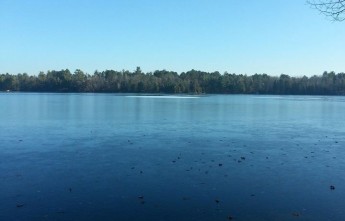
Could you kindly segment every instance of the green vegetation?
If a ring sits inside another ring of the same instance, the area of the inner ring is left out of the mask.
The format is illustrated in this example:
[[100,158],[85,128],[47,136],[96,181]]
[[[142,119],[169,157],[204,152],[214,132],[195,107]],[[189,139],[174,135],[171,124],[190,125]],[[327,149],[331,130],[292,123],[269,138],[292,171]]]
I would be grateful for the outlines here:
[[272,76],[265,74],[256,74],[251,76],[231,74],[226,72],[223,75],[216,71],[211,73],[193,70],[179,74],[175,72],[163,70],[153,72],[143,73],[139,66],[134,72],[108,70],[101,72],[96,71],[93,75],[86,74],[82,71],[78,69],[72,74],[68,69],[59,71],[49,71],[46,73],[41,72],[36,76],[30,76],[24,73],[15,75],[5,74],[0,74],[0,91],[47,92],[96,92],[119,93],[179,93],[198,94],[202,93],[215,94],[274,94],[297,95],[345,95],[345,73],[324,72],[321,76],[304,77],[292,77],[283,74],[278,77]]

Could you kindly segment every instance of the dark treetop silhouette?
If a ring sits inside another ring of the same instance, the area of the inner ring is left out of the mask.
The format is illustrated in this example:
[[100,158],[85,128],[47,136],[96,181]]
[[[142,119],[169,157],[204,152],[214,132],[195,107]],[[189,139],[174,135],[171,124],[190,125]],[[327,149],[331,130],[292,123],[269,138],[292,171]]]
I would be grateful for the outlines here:
[[118,93],[183,93],[198,94],[202,93],[217,94],[278,94],[301,95],[345,95],[345,73],[324,72],[321,76],[301,77],[293,77],[283,74],[279,76],[270,76],[266,74],[242,75],[227,73],[221,74],[218,72],[206,72],[194,70],[178,74],[177,72],[162,70],[145,73],[138,67],[134,72],[108,70],[100,72],[96,70],[93,75],[87,74],[78,69],[73,74],[68,70],[41,72],[36,76],[31,76],[25,73],[16,75],[6,74],[0,74],[0,91],[47,92],[95,92]]
[[344,21],[345,19],[345,0],[308,0],[307,2],[314,8],[318,10],[323,14],[329,17],[336,21]]

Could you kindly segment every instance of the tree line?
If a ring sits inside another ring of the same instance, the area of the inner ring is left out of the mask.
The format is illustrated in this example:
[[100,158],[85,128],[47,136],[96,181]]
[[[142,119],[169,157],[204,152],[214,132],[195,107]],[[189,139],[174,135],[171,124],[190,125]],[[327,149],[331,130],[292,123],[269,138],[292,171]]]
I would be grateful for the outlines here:
[[162,70],[145,73],[141,71],[140,67],[137,67],[135,71],[122,71],[106,70],[101,72],[96,71],[92,74],[88,74],[79,69],[75,70],[72,74],[67,68],[66,70],[42,72],[34,76],[25,73],[16,75],[6,74],[0,74],[0,91],[44,92],[92,92],[115,93],[175,93],[198,94],[204,93],[211,94],[268,94],[291,95],[345,95],[345,73],[325,72],[321,75],[297,77],[293,77],[283,74],[279,76],[270,76],[266,74],[259,74],[249,75],[213,72],[206,72],[194,70],[178,74],[177,72]]

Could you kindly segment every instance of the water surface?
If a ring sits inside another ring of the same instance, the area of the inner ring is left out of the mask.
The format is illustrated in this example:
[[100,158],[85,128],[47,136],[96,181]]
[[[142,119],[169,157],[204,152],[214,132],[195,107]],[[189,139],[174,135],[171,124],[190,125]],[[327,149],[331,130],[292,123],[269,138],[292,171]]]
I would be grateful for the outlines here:
[[[209,221],[234,219],[239,221],[264,220],[324,220],[345,221],[345,116],[343,112],[345,105],[345,97],[220,95],[204,96],[145,96],[123,94],[61,94],[1,93],[0,98],[0,220],[151,220],[205,220]],[[330,190],[332,184],[336,189]]]

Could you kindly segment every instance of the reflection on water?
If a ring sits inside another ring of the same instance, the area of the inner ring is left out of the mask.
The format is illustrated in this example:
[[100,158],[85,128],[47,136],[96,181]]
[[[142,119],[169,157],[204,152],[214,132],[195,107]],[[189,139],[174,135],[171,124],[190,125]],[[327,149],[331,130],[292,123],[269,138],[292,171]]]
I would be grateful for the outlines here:
[[162,96],[158,99],[133,95],[95,94],[61,94],[7,93],[0,96],[0,220],[213,220],[310,220],[345,220],[344,208],[345,202],[345,161],[344,154],[345,133],[344,97],[214,95],[210,96],[197,96],[198,99],[181,99],[189,96]]

